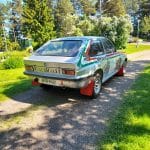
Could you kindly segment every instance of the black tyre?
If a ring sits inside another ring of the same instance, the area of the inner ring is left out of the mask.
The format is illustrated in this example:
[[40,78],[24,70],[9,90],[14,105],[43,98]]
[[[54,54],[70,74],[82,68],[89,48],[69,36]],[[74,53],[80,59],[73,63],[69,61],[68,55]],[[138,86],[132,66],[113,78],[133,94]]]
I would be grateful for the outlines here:
[[40,86],[43,90],[47,90],[50,86],[45,84],[40,84]]

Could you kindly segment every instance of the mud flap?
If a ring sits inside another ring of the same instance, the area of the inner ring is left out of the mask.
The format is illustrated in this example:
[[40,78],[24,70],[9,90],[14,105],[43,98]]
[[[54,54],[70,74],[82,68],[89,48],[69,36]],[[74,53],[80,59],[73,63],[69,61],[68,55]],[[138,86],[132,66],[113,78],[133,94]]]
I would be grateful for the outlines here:
[[80,94],[88,96],[92,96],[93,95],[94,85],[94,80],[91,80],[89,84],[85,87],[80,89]]
[[118,72],[117,75],[119,76],[123,76],[124,74],[124,66],[122,66]]
[[40,83],[36,81],[33,80],[32,82],[32,86],[40,86]]

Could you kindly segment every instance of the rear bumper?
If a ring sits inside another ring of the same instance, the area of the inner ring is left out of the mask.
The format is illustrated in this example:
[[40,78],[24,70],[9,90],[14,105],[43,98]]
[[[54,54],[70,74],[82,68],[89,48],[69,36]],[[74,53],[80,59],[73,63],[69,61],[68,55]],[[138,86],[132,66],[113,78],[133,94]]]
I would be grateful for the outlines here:
[[33,78],[33,81],[35,78],[37,82],[38,81],[39,84],[45,84],[55,86],[61,87],[76,88],[83,88],[87,86],[93,78],[94,77],[88,77],[80,79],[71,79],[57,78],[45,76],[36,75],[30,74],[26,72],[23,73]]

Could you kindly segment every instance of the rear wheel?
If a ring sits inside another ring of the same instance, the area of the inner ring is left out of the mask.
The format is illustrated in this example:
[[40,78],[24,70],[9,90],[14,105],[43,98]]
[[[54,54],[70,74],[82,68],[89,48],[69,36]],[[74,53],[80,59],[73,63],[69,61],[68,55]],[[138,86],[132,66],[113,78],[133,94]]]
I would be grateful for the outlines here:
[[81,89],[80,88],[80,92],[83,96],[84,95],[88,96],[92,98],[96,98],[99,94],[101,90],[102,86],[102,75],[100,73],[96,73],[92,80],[90,82],[87,86]]
[[102,78],[101,74],[97,73],[96,74],[94,77],[94,83],[93,92],[91,97],[94,98],[98,97],[99,94],[101,90],[102,86]]

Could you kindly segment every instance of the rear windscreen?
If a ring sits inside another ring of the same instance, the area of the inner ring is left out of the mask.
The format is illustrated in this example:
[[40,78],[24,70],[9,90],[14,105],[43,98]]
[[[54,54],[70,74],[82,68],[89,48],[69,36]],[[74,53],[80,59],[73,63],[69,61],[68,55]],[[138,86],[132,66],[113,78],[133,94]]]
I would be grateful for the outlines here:
[[80,40],[61,40],[57,41],[50,41],[45,44],[38,49],[35,54],[37,55],[46,56],[58,56],[71,57],[75,57],[77,55],[82,44],[82,41]]

